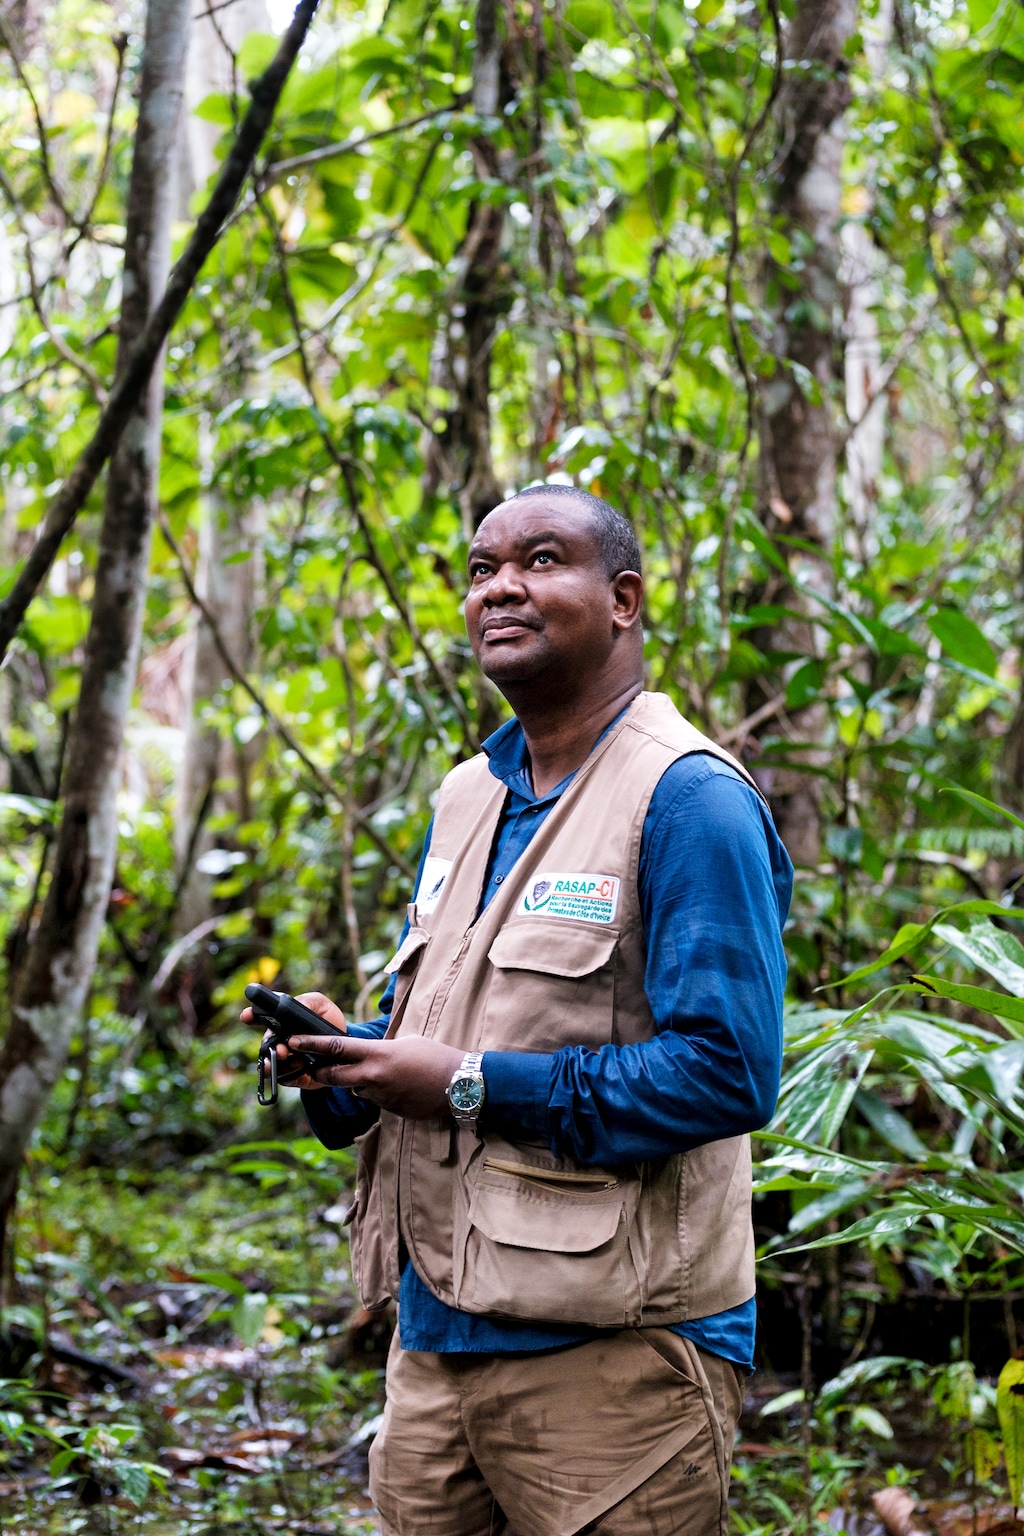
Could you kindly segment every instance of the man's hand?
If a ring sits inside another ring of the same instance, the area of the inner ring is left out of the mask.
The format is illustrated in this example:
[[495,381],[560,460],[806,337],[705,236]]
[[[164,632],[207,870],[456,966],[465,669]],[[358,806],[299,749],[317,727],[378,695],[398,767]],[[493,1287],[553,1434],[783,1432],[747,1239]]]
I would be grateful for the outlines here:
[[[389,1040],[295,1035],[290,1042],[293,1050],[320,1058],[323,1064],[316,1067],[314,1087],[338,1086],[350,1089],[356,1096],[406,1118],[419,1119],[449,1112],[445,1089],[465,1056],[461,1050],[416,1035]],[[313,1005],[306,996],[302,1000]]]
[[[297,1065],[290,1047],[279,1043],[276,1048],[282,1086],[294,1087],[309,1091],[322,1089],[326,1084],[309,1075],[306,1071],[295,1077],[288,1075]],[[322,994],[315,992],[296,995],[296,1000],[302,1003],[319,1016],[336,1028],[347,1031],[347,1024],[343,1014],[336,1004]],[[253,1024],[253,1009],[247,1006],[239,1016],[244,1024]],[[263,1036],[264,1041],[272,1036],[273,1031],[268,1029]]]

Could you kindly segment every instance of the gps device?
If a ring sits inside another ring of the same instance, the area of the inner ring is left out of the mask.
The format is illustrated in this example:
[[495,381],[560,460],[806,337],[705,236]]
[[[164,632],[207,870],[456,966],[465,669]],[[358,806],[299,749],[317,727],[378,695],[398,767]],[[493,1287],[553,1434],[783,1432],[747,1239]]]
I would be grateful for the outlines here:
[[257,1097],[260,1104],[266,1106],[277,1103],[279,1083],[286,1085],[304,1074],[305,1069],[316,1067],[316,1059],[307,1055],[302,1058],[302,1065],[279,1077],[276,1047],[279,1043],[287,1046],[293,1035],[343,1036],[346,1032],[328,1023],[305,1005],[286,993],[278,992],[254,982],[245,988],[245,997],[252,1007],[254,1021],[265,1025],[271,1035],[261,1043],[259,1054]]

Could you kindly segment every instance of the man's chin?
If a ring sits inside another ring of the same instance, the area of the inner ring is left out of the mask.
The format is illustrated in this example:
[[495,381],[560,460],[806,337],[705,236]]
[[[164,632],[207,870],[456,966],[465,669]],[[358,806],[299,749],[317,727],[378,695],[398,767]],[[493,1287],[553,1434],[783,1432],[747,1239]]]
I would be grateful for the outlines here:
[[506,685],[511,686],[528,682],[538,677],[545,669],[544,659],[536,656],[509,654],[489,655],[480,657],[481,669],[490,682],[503,691]]

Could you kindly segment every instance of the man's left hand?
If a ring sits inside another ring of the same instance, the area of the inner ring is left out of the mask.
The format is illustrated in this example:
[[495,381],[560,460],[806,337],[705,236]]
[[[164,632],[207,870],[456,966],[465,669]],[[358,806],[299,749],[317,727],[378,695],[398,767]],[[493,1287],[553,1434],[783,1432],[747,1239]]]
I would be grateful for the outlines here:
[[445,1091],[464,1057],[462,1050],[414,1035],[391,1040],[295,1035],[289,1040],[289,1050],[317,1058],[318,1064],[310,1073],[320,1084],[347,1088],[359,1097],[405,1118],[417,1119],[450,1113]]

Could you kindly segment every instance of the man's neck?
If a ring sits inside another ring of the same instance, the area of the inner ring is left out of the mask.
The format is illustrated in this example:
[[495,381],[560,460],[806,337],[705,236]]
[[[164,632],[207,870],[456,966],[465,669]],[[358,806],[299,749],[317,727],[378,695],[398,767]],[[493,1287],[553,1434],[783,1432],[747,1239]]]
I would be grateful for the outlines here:
[[530,759],[534,793],[540,798],[582,765],[605,729],[642,690],[642,680],[631,680],[612,695],[605,695],[598,699],[526,705],[515,710],[523,730]]

